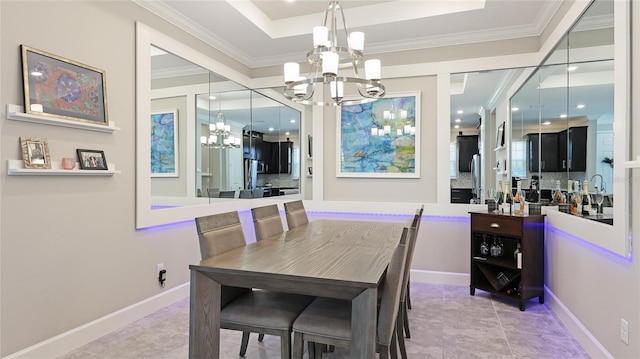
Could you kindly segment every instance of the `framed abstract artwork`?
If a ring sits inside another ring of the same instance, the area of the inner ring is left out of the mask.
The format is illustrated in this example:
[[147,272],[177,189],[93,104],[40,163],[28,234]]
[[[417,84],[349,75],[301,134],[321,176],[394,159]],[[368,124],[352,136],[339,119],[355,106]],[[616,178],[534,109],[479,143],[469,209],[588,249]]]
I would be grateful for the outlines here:
[[390,94],[381,99],[364,104],[345,106],[339,108],[337,128],[337,177],[408,178],[420,178],[419,158],[420,152],[420,92]]
[[23,45],[21,45],[22,63],[25,104],[25,113],[108,126],[105,71]]
[[151,177],[178,177],[178,112],[176,108],[172,110],[151,112],[151,152]]

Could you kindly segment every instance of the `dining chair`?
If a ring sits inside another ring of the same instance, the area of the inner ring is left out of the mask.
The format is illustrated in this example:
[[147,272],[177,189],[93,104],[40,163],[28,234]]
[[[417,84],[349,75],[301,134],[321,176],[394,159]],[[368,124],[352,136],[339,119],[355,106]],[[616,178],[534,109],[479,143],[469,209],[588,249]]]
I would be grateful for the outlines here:
[[235,198],[235,195],[236,191],[234,190],[230,190],[232,191],[220,191],[219,194],[219,198]]
[[256,238],[257,241],[283,233],[284,230],[277,204],[265,206],[251,209],[253,219]]
[[252,191],[250,190],[240,190],[239,197],[240,198],[248,199],[249,198],[253,198]]
[[207,194],[209,198],[218,198],[219,194],[219,188],[207,188]]
[[255,189],[252,194],[252,198],[263,198],[264,196],[264,190],[262,189]]
[[[416,237],[420,225],[424,210],[424,204],[422,204],[420,208],[417,211],[418,216],[417,221],[418,219],[417,225],[418,229],[416,231]],[[410,283],[410,276],[408,281],[407,288],[407,308],[411,310],[410,290],[409,281]]]
[[[245,288],[228,287],[222,286],[221,293],[220,328],[225,329],[242,331],[242,341],[239,355],[243,357],[246,353],[250,332],[280,336],[282,359],[289,359],[291,352],[291,339],[292,325],[297,316],[314,298],[308,296]],[[199,239],[201,255],[203,260],[246,245],[246,241],[240,220],[237,211],[201,217],[195,219]]]
[[[293,324],[294,340],[292,358],[299,359],[303,356],[304,341],[309,341],[309,356],[314,353],[314,359],[322,359],[322,352],[320,344],[333,345],[344,347],[350,346],[351,338],[351,324],[352,302],[348,300],[318,297],[301,313]],[[399,243],[395,249],[387,269],[382,288],[383,293],[379,307],[376,334],[376,351],[380,354],[380,358],[388,358],[390,353],[392,359],[397,358],[396,334],[396,322],[401,291],[402,280],[411,238],[410,230],[405,227]]]
[[305,224],[309,223],[307,215],[302,200],[298,200],[296,201],[284,203],[285,212],[288,228],[291,229],[298,227]]
[[410,270],[420,224],[422,214],[422,210],[419,208],[411,221],[410,228],[411,241],[409,241],[407,258],[403,276],[403,282],[401,288],[401,292],[400,301],[398,309],[396,334],[397,338],[398,346],[400,350],[401,358],[407,359],[406,348],[404,338],[410,338],[410,334],[408,314],[409,305],[408,305]]

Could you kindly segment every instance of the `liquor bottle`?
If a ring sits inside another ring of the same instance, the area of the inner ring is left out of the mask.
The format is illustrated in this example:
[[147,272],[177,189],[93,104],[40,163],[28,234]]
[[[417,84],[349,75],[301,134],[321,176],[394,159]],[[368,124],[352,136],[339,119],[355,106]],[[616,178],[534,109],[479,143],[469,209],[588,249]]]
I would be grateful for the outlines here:
[[564,200],[562,192],[560,188],[560,180],[556,180],[556,188],[554,192],[553,199],[553,204],[556,205],[563,204],[564,202]]
[[525,210],[525,195],[521,188],[521,182],[519,179],[517,182],[517,187],[515,195],[513,199],[513,213],[517,215],[521,215],[524,214]]
[[502,187],[502,181],[500,180],[498,181],[497,194],[497,201],[496,203],[497,207],[496,207],[501,213],[502,211],[502,204],[504,199],[504,195]]
[[570,205],[570,214],[574,214],[577,210],[577,208],[573,208],[576,206],[573,195],[573,182],[572,180],[568,180],[567,189],[567,198],[568,202]]
[[582,203],[583,207],[582,208],[582,216],[586,216],[590,215],[590,213],[592,206],[591,197],[588,192],[588,181],[585,179],[583,182]]
[[508,214],[506,213],[511,214],[512,212],[512,208],[513,196],[511,191],[508,186],[508,182],[505,182],[504,191],[504,198],[502,206],[503,210],[503,213]]
[[573,186],[573,190],[571,194],[571,199],[570,203],[571,205],[571,214],[581,216],[582,214],[582,195],[579,190],[579,183],[578,181],[574,181]]

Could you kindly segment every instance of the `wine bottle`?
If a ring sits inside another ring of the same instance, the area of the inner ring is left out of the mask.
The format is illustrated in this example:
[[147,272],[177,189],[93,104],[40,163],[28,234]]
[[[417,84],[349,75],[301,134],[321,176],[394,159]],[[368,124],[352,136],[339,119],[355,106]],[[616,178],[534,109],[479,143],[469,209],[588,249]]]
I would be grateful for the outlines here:
[[588,180],[585,179],[583,182],[582,204],[583,205],[582,210],[582,215],[585,216],[591,215],[590,214],[592,206],[591,197],[588,192]]
[[570,205],[570,214],[576,214],[577,210],[577,204],[575,201],[574,193],[573,188],[573,182],[572,180],[568,180],[567,189],[567,196],[568,202]]
[[517,215],[521,215],[524,214],[525,210],[525,197],[524,193],[521,188],[521,182],[519,179],[517,182],[517,187],[515,195],[513,201],[513,213]]
[[571,214],[581,216],[582,214],[582,195],[579,190],[579,183],[578,181],[574,181],[573,186],[573,191],[571,195]]
[[554,205],[558,205],[564,203],[563,195],[561,190],[560,187],[560,180],[556,180],[556,188],[554,192],[553,199],[553,203]]
[[512,196],[513,198],[511,191],[508,187],[508,185],[505,181],[504,192],[503,209],[503,213],[507,214],[505,213],[511,214],[512,208],[511,203],[512,205]]
[[502,186],[502,182],[500,179],[498,182],[497,192],[498,190],[497,200],[497,204],[496,202],[497,207],[500,211],[501,212],[503,211],[502,204],[504,200],[504,196]]

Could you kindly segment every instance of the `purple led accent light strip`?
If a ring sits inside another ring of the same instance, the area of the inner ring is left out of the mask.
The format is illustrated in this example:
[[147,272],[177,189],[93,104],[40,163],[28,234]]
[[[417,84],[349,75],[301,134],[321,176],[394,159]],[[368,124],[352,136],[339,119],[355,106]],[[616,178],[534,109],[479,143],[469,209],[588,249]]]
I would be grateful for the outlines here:
[[628,257],[623,256],[617,253],[611,251],[587,241],[555,227],[545,223],[547,231],[554,232],[568,238],[572,240],[578,244],[584,245],[589,248],[597,252],[603,253],[613,259],[618,260],[622,260],[625,262],[632,262],[633,258],[633,253],[630,253]]

